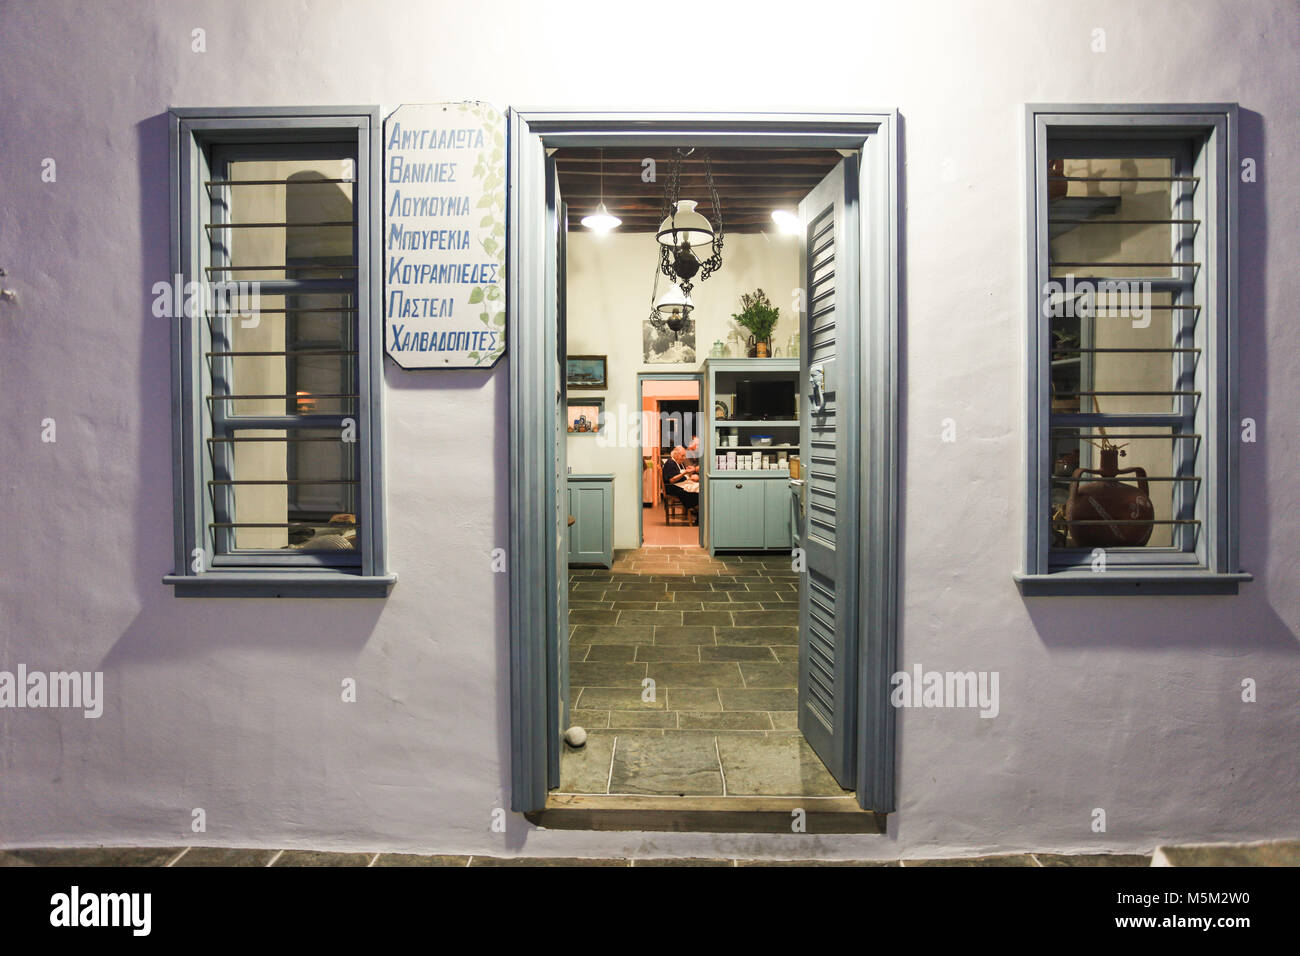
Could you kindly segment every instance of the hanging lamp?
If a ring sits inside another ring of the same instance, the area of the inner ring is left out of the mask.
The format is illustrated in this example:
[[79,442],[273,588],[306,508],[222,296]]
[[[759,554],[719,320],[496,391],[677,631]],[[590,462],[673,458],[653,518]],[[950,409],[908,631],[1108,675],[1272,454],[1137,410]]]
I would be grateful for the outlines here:
[[588,215],[580,221],[583,226],[599,233],[606,233],[621,225],[623,221],[609,212],[603,200],[603,146],[600,151],[600,202],[594,213]]

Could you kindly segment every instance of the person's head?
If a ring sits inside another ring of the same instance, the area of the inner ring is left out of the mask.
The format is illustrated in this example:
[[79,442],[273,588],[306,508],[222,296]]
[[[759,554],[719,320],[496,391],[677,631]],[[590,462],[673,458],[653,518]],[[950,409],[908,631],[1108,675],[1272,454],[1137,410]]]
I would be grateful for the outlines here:
[[683,462],[686,456],[686,449],[682,446],[678,445],[673,448],[669,456],[680,465]]
[[694,436],[691,441],[688,447],[691,452],[698,450],[699,444],[699,436]]

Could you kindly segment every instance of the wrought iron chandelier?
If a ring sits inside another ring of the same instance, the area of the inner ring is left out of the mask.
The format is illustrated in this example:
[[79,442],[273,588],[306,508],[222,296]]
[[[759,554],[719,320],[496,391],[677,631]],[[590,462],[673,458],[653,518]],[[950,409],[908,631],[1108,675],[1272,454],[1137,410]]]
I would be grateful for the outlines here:
[[[705,174],[712,214],[717,218],[716,227],[695,209],[697,201],[680,199],[682,161],[695,150],[678,149],[673,157],[664,197],[664,218],[656,235],[660,246],[660,271],[679,286],[683,296],[688,302],[697,274],[703,282],[721,267],[723,242],[723,211],[712,175],[710,154],[705,153]],[[702,261],[693,249],[703,247],[711,249],[711,254]]]
[[670,283],[668,290],[661,297],[658,292],[660,270],[656,268],[652,287],[651,310],[648,320],[651,326],[660,333],[669,332],[676,338],[680,338],[681,333],[690,330],[692,326],[691,313],[694,307],[692,300],[679,285]]

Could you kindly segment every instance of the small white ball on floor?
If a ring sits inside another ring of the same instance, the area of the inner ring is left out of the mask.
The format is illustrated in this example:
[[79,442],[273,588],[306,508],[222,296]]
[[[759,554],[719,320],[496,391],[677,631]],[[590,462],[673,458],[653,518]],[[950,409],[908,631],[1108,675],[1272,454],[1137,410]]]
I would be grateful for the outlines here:
[[566,730],[564,736],[566,743],[575,748],[580,748],[585,745],[587,738],[587,733],[584,728],[575,725]]

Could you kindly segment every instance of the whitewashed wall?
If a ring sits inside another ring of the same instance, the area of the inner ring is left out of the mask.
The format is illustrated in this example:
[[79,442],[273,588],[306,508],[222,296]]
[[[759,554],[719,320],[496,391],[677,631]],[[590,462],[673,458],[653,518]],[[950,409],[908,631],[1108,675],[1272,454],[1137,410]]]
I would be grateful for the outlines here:
[[[629,3],[367,3],[159,2],[9,3],[0,8],[0,258],[21,305],[0,304],[3,549],[0,559],[0,668],[103,668],[109,697],[99,721],[62,712],[0,711],[0,845],[191,842],[191,809],[206,809],[209,843],[545,854],[933,855],[980,850],[1142,848],[1164,841],[1297,836],[1300,510],[1295,490],[1300,367],[1296,250],[1300,242],[1300,118],[1295,107],[1300,11],[1296,2],[806,3],[792,19],[788,3],[694,4],[688,36],[712,65],[683,102],[657,65],[683,38],[676,22]],[[490,571],[489,550],[507,542],[507,371],[386,372],[391,565],[402,577],[388,601],[176,600],[160,581],[172,559],[168,331],[149,314],[150,286],[167,275],[167,105],[397,104],[463,98],[513,105],[770,109],[901,108],[905,147],[902,664],[1001,671],[1001,716],[984,721],[970,711],[904,710],[899,725],[899,808],[885,837],[772,837],[536,832],[516,817],[505,835],[490,832],[491,810],[508,802],[507,582]],[[1242,154],[1258,160],[1261,181],[1242,188],[1242,408],[1263,431],[1242,453],[1242,562],[1258,576],[1238,597],[1021,600],[1009,577],[1020,561],[1023,194],[1022,104],[1028,101],[1187,101],[1234,100],[1244,105]],[[1240,703],[1239,682],[1259,681],[1259,703]],[[340,680],[354,676],[359,702],[340,703]],[[957,443],[938,441],[943,418],[958,421]],[[1092,808],[1107,809],[1108,832],[1090,832]],[[57,419],[57,444],[39,441],[45,417]],[[57,160],[57,183],[40,181],[43,158]],[[206,30],[206,53],[191,52],[193,29]],[[1105,29],[1106,52],[1092,52],[1094,28]],[[604,64],[572,54],[605,49]]]

